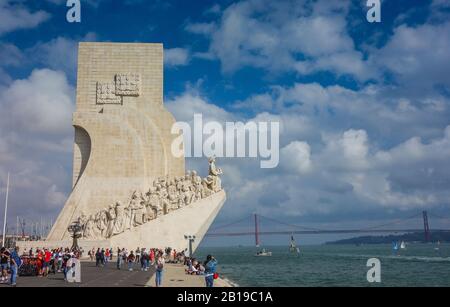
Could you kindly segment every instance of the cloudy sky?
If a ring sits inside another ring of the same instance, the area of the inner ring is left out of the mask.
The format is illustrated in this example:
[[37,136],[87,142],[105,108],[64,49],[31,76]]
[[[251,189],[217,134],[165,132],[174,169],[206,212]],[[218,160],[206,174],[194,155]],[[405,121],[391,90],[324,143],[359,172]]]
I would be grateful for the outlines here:
[[[165,50],[165,103],[178,120],[191,121],[194,113],[202,113],[205,118],[226,121],[270,120],[281,122],[280,165],[274,169],[261,169],[257,159],[221,159],[217,162],[226,171],[223,180],[229,199],[215,222],[216,226],[239,219],[254,212],[293,224],[329,228],[343,228],[375,225],[414,215],[425,209],[439,216],[450,216],[450,3],[445,0],[382,0],[382,23],[368,23],[366,1],[319,0],[277,1],[262,0],[230,1],[197,1],[91,0],[81,1],[81,23],[67,23],[65,0],[0,0],[0,208],[3,208],[7,171],[11,172],[9,224],[14,224],[17,215],[30,220],[55,220],[71,189],[73,130],[70,117],[74,109],[76,81],[77,42],[84,41],[141,42],[163,42]],[[206,173],[206,159],[188,159],[188,166]],[[431,219],[431,227],[450,227],[449,220]],[[419,218],[402,225],[421,227]],[[250,219],[235,228],[250,228]]]

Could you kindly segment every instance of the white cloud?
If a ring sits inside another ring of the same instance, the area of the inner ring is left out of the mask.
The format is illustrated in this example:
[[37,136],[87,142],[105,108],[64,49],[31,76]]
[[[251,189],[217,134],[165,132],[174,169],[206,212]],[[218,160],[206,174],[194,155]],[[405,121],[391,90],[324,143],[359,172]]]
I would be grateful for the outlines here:
[[28,79],[20,80],[16,80],[10,84],[8,88],[0,94],[0,103],[4,111],[2,121],[11,123],[10,125],[16,129],[24,130],[30,132],[40,132],[58,134],[63,134],[71,130],[71,119],[73,108],[73,97],[74,89],[69,85],[65,76],[63,73],[45,69],[40,70],[34,70]]
[[438,84],[444,84],[449,88],[450,82],[448,75],[450,68],[450,22],[446,22],[441,24],[426,24],[414,27],[402,25],[394,29],[394,33],[386,45],[371,54],[371,59],[379,65],[387,69],[394,74],[401,84],[406,84],[411,91],[418,92],[423,91],[424,87],[429,87]]
[[294,172],[299,174],[303,174],[307,173],[312,170],[311,154],[311,150],[309,144],[305,142],[299,141],[294,141],[289,144],[281,149],[281,160],[283,161],[282,165],[287,173]]
[[328,167],[346,171],[355,170],[364,171],[369,167],[368,156],[369,148],[367,132],[364,130],[358,130],[350,129],[337,136],[324,136],[324,142],[326,143],[326,147],[322,153],[322,160],[323,165]]
[[187,91],[180,95],[166,101],[165,105],[178,121],[192,122],[195,113],[204,115],[203,116],[204,121],[215,121],[223,123],[227,120],[231,119],[233,116],[225,110],[207,101],[206,98],[201,96],[198,90],[190,88]]
[[217,58],[221,61],[223,72],[232,73],[246,66],[252,66],[274,72],[296,71],[302,74],[308,74],[318,71],[331,71],[339,75],[351,74],[361,80],[365,80],[376,77],[376,73],[369,63],[363,60],[362,53],[356,50],[353,41],[347,32],[346,15],[348,10],[349,2],[343,1],[320,1],[312,3],[307,1],[281,2],[247,0],[233,4],[224,10],[219,23],[206,23],[188,24],[186,30],[193,33],[206,35],[211,39],[208,52],[198,53],[204,58]]
[[164,64],[169,67],[184,66],[188,64],[190,60],[190,55],[188,50],[187,49],[179,48],[174,48],[170,49],[165,49],[164,52]]
[[20,3],[15,2],[8,0],[0,0],[0,35],[22,29],[28,29],[33,28],[37,26],[50,18],[50,14],[46,12],[41,10],[34,12],[28,11],[30,10]]
[[25,57],[24,56],[23,52],[13,44],[0,42],[0,65],[3,66],[18,66],[23,63]]
[[[273,170],[261,170],[253,159],[219,159],[218,163],[224,170],[224,185],[229,193],[232,208],[224,208],[224,214],[230,218],[256,210],[262,214],[289,216],[346,214],[352,215],[383,210],[415,210],[440,206],[450,196],[447,187],[450,183],[447,175],[450,158],[449,141],[450,127],[443,133],[442,127],[448,125],[448,99],[441,96],[430,95],[426,103],[417,98],[400,96],[393,87],[368,86],[356,91],[339,86],[325,86],[315,83],[305,84],[297,83],[290,87],[272,86],[268,92],[257,94],[235,104],[238,110],[250,110],[255,114],[250,120],[280,120],[281,130],[281,144],[280,167]],[[241,113],[233,113],[209,103],[207,98],[189,88],[185,93],[169,101],[168,106],[177,119],[191,120],[193,112],[205,112],[208,118],[222,122],[226,120],[246,120]],[[203,163],[190,161],[194,168],[202,167]]]
[[75,90],[68,83],[64,73],[46,69],[34,70],[28,78],[20,80],[12,80],[0,94],[0,159],[0,184],[3,188],[6,179],[5,174],[11,171],[11,199],[10,216],[18,216],[25,217],[29,220],[38,217],[55,217],[63,205],[71,186],[71,153],[73,149],[73,130],[71,126],[71,118]]
[[45,199],[48,204],[52,206],[62,207],[67,199],[67,195],[63,192],[57,191],[57,186],[53,184],[50,187],[47,191]]
[[88,32],[85,36],[78,39],[73,39],[60,36],[47,42],[39,42],[32,47],[26,50],[25,54],[34,61],[45,65],[45,66],[55,70],[62,70],[67,73],[70,78],[74,80],[76,75],[78,44],[81,41],[96,41],[97,35],[93,32]]

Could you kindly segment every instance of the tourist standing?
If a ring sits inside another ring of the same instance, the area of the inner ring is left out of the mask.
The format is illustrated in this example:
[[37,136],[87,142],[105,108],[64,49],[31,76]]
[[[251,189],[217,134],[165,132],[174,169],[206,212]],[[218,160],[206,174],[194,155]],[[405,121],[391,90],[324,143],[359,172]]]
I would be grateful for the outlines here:
[[95,252],[96,263],[96,267],[98,267],[101,263],[101,253],[100,248],[98,248],[96,254]]
[[11,254],[10,259],[10,268],[11,274],[10,281],[10,285],[14,287],[16,286],[16,281],[18,273],[18,270],[22,263],[22,261],[19,255],[19,247],[15,247],[15,248]]
[[62,264],[64,276],[64,280],[67,281],[67,273],[69,269],[69,268],[67,264],[71,257],[68,249],[65,249],[63,256],[63,264]]
[[63,250],[61,247],[58,251],[58,263],[57,270],[59,274],[62,270],[63,258],[64,253],[63,255]]
[[9,265],[9,260],[10,254],[8,250],[4,247],[3,246],[0,250],[0,261],[1,277],[0,281],[1,283],[5,283],[7,281],[7,277]]
[[105,255],[105,251],[102,247],[100,261],[101,261],[102,267],[104,267],[106,263]]
[[117,269],[119,269],[120,270],[122,266],[123,260],[125,253],[125,249],[120,250],[120,248],[118,248],[117,259]]
[[49,268],[51,260],[52,254],[46,247],[44,250],[43,259],[44,257],[43,266],[43,276],[47,276],[49,272]]
[[162,280],[164,267],[165,261],[162,252],[160,252],[157,257],[155,267],[156,268],[155,281],[156,287],[160,287],[162,283]]
[[110,259],[110,249],[107,248],[104,255],[104,265],[108,265],[107,264]]
[[136,263],[139,263],[140,261],[141,253],[141,249],[138,247],[135,252],[135,259]]
[[205,277],[206,287],[213,287],[214,281],[214,276],[216,273],[217,260],[212,256],[210,255],[208,255],[204,265],[205,269]]
[[133,251],[131,251],[129,256],[127,258],[128,265],[128,269],[129,271],[133,271],[134,261],[135,263],[136,258]]
[[146,271],[148,270],[149,260],[149,255],[145,248],[143,248],[141,258],[141,269],[142,271]]
[[153,248],[150,250],[150,254],[149,256],[151,264],[152,265],[154,265],[155,257],[155,251]]

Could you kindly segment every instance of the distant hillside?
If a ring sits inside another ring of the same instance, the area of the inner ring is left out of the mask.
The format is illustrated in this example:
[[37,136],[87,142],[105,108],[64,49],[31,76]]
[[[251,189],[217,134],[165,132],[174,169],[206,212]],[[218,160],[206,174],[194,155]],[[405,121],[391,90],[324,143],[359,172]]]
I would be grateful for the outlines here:
[[[394,241],[417,242],[424,242],[424,232],[418,232],[416,233],[411,233],[400,235],[376,236],[364,236],[347,239],[330,242],[325,243],[327,244],[384,244],[391,243]],[[434,232],[431,232],[431,241],[434,242],[440,241],[441,243],[450,242],[450,232],[438,231]]]

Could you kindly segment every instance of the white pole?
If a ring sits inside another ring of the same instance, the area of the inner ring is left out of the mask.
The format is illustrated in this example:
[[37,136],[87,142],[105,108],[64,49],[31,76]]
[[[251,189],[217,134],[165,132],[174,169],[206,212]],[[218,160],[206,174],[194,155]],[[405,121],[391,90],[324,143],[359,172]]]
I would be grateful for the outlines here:
[[3,232],[2,245],[5,246],[6,246],[6,225],[7,213],[8,201],[9,185],[9,181],[10,175],[8,171],[7,182],[6,196],[5,203],[4,217]]

